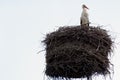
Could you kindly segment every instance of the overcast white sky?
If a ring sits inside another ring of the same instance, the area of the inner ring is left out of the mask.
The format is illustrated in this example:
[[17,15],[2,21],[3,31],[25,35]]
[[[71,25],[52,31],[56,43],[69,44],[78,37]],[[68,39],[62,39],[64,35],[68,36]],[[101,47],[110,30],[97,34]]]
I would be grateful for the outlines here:
[[43,80],[44,71],[45,65],[45,52],[41,52],[40,54],[35,54],[40,50],[44,50],[44,46],[39,42],[44,39],[45,35],[44,34],[51,32],[58,28],[58,26],[71,25],[79,25],[79,20],[81,13],[81,4],[85,4],[90,8],[89,12],[91,25],[102,25],[106,26],[102,28],[109,30],[109,33],[112,34],[112,37],[115,38],[115,44],[114,55],[112,58],[112,62],[114,66],[115,71],[113,80],[119,80],[120,78],[120,58],[120,48],[119,50],[120,44],[119,45],[120,37],[120,0],[0,0],[0,80]]

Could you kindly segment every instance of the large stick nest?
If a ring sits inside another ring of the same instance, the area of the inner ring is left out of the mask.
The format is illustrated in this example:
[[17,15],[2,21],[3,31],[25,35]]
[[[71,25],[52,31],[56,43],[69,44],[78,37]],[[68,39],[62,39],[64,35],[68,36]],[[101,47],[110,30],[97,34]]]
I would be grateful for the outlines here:
[[89,79],[92,75],[97,74],[105,75],[110,73],[109,69],[110,65],[110,60],[109,62],[108,56],[111,52],[112,50],[111,48],[113,43],[111,39],[110,35],[108,35],[106,30],[99,28],[101,27],[96,27],[88,26],[90,27],[72,26],[63,26],[65,27],[61,27],[57,30],[51,33],[47,34],[45,40],[43,41],[46,46],[46,72],[45,70],[46,75],[51,77],[54,78],[59,78],[59,77],[68,79],[75,78],[86,78],[89,80]]

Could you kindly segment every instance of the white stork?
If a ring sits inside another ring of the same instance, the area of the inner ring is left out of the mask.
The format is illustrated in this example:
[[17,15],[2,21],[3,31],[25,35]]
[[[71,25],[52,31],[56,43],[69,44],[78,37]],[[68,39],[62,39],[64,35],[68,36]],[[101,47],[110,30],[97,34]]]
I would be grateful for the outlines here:
[[88,16],[87,9],[90,9],[85,5],[83,3],[82,8],[83,10],[81,15],[80,22],[81,26],[89,26],[89,20]]

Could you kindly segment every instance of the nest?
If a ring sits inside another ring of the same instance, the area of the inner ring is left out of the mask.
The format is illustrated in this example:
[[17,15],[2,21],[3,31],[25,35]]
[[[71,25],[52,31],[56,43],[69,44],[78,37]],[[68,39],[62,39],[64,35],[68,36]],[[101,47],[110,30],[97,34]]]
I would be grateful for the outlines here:
[[47,34],[45,39],[43,42],[46,46],[46,69],[45,74],[50,77],[55,78],[67,79],[76,78],[87,78],[87,80],[89,80],[92,75],[97,74],[103,75],[110,74],[109,67],[110,69],[110,62],[108,58],[109,54],[111,54],[112,48],[112,41],[110,35],[108,35],[106,30],[99,28],[101,27],[96,27],[88,26],[90,27],[72,26],[63,26],[65,27],[61,27],[57,30],[51,33]]

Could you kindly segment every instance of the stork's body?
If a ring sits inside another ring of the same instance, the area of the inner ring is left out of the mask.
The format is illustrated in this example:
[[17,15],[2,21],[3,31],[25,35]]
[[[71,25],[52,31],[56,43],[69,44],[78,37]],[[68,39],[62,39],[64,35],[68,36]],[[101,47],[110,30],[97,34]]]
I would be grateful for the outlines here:
[[84,5],[82,6],[83,10],[81,15],[80,22],[81,26],[89,26],[89,19],[87,11],[88,7]]

